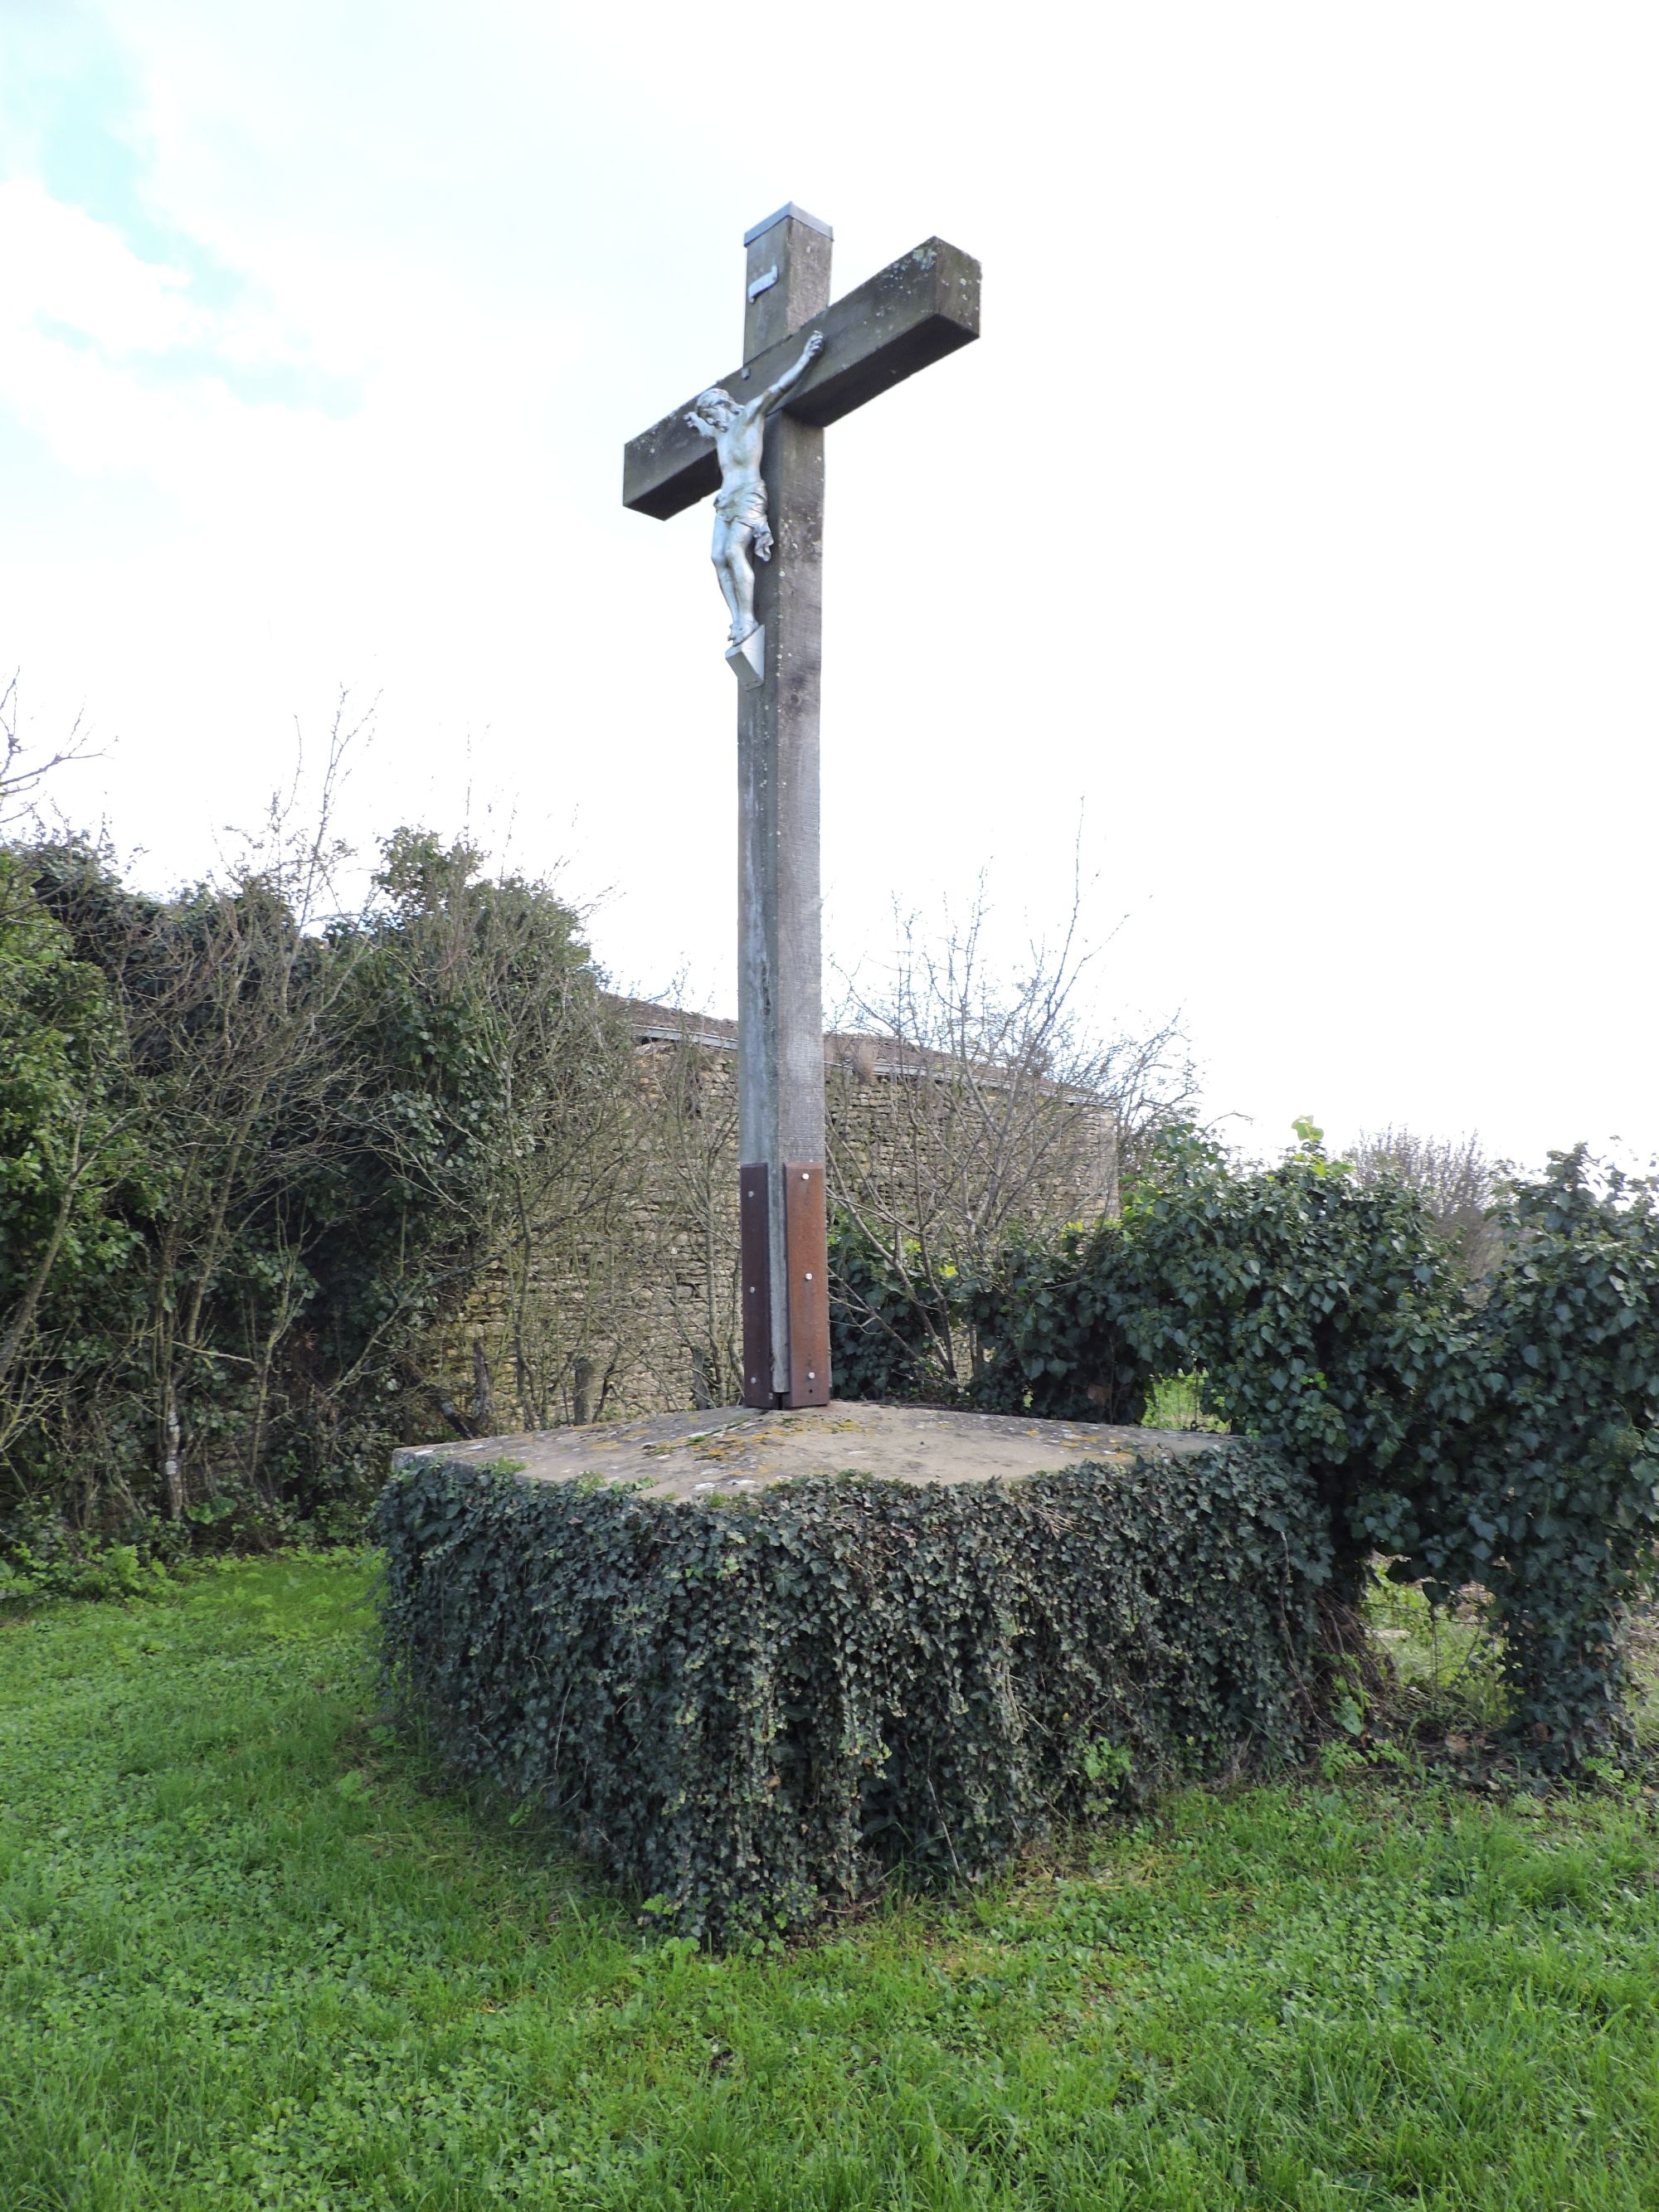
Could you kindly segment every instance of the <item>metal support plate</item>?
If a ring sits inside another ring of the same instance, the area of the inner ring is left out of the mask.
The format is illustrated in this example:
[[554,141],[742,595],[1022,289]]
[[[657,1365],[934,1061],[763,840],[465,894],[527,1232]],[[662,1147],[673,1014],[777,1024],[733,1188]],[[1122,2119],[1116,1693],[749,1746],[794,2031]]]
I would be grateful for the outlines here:
[[764,1163],[739,1167],[740,1283],[742,1301],[743,1404],[764,1409],[773,1406],[769,1176]]
[[786,1164],[785,1245],[789,1326],[789,1405],[796,1407],[826,1405],[830,1398],[830,1346],[824,1170],[821,1164],[796,1162]]

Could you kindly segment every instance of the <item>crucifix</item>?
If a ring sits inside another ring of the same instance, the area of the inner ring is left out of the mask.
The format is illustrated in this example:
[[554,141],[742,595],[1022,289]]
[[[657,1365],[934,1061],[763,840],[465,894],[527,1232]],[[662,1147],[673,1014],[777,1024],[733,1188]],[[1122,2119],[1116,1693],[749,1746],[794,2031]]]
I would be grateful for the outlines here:
[[824,426],[979,335],[980,268],[974,259],[935,237],[833,304],[830,301],[831,229],[791,203],[748,232],[743,367],[630,441],[624,449],[623,504],[663,520],[715,493],[714,562],[731,620],[725,654],[738,681],[739,911],[738,1021],[739,1191],[744,1403],[760,1407],[826,1405],[830,1395],[819,879],[819,709]]

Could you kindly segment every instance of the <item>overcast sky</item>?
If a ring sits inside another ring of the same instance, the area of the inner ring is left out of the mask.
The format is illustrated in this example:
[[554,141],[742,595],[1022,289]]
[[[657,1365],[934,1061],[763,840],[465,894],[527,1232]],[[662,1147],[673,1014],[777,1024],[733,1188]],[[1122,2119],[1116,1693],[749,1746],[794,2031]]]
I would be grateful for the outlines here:
[[622,988],[733,1006],[735,705],[704,507],[660,525],[619,506],[622,443],[736,362],[747,227],[790,198],[835,225],[837,292],[936,233],[984,263],[983,338],[830,432],[823,721],[826,950],[848,967],[890,943],[891,900],[934,914],[987,870],[1007,945],[1062,915],[1079,811],[1102,1016],[1133,1024],[1183,1009],[1216,1113],[1260,1152],[1310,1111],[1340,1139],[1393,1121],[1529,1159],[1579,1138],[1659,1150],[1656,998],[1659,526],[1659,10],[1643,5],[1273,4],[750,9],[455,0],[288,0],[283,7],[0,0],[0,657],[43,744],[80,714],[104,757],[60,781],[62,804],[109,824],[153,884],[196,872],[290,765],[296,723],[315,749],[341,686],[379,712],[348,793],[348,829],[364,847],[401,820],[474,830],[598,908],[592,942]]

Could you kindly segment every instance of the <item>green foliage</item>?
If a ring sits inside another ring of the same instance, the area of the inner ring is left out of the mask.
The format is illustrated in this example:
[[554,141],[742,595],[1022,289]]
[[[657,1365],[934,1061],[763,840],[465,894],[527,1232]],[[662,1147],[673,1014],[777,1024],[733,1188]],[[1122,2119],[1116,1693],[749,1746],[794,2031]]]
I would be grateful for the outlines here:
[[1110,1233],[1103,1224],[1092,1231],[1072,1224],[1049,1238],[1023,1231],[1007,1241],[966,1287],[979,1351],[973,1398],[984,1410],[1050,1418],[1140,1422],[1154,1374],[1121,1323],[1115,1283],[1100,1261],[1103,1237]]
[[896,1402],[936,1395],[928,1386],[938,1370],[933,1353],[945,1316],[942,1301],[926,1287],[926,1275],[911,1267],[901,1267],[846,1213],[836,1213],[829,1224],[830,1269],[836,1293],[831,1307],[831,1365],[838,1395]]
[[[937,1256],[925,1267],[906,1251],[896,1261],[852,1217],[839,1213],[830,1223],[832,1369],[838,1395],[958,1405],[985,1412],[1138,1422],[1151,1379],[1117,1322],[1115,1304],[1096,1258],[1101,1231],[1073,1224],[1052,1236],[1018,1229],[958,1266]],[[964,1374],[945,1361],[945,1346],[971,1346]]]
[[1417,1498],[1416,1554],[1439,1589],[1474,1580],[1491,1589],[1516,1733],[1534,1762],[1553,1771],[1577,1771],[1627,1742],[1626,1631],[1630,1605],[1654,1585],[1659,1519],[1659,1215],[1654,1184],[1595,1170],[1582,1148],[1553,1157],[1542,1179],[1500,1185],[1496,1216],[1503,1243],[1489,1295],[1474,1316],[1462,1368],[1443,1379],[1434,1395],[1450,1480]]
[[76,841],[0,849],[0,1546],[20,1580],[90,1580],[109,1540],[166,1557],[170,1529],[204,1545],[349,1529],[380,1480],[391,1443],[429,1435],[450,1417],[422,1373],[425,1345],[489,1262],[526,1165],[566,1147],[614,1059],[592,970],[568,908],[539,885],[479,880],[477,854],[406,831],[390,840],[368,906],[324,925],[307,920],[318,851],[284,851],[166,901],[131,892],[98,849]]
[[1476,1769],[1487,1763],[1492,1748],[1502,1748],[1502,1732],[1510,1705],[1502,1681],[1503,1647],[1494,1632],[1492,1608],[1486,1593],[1472,1589],[1439,1605],[1431,1601],[1423,1583],[1397,1581],[1381,1559],[1373,1561],[1364,1602],[1364,1617],[1388,1656],[1376,1740],[1410,1757],[1422,1746],[1456,1759],[1469,1758]]
[[1317,1128],[1304,1119],[1297,1148],[1276,1167],[1244,1174],[1233,1171],[1218,1147],[1186,1134],[1164,1145],[1126,1206],[1123,1220],[1103,1230],[1089,1256],[1098,1278],[1094,1294],[1146,1362],[1160,1370],[1201,1370],[1210,1401],[1237,1430],[1271,1439],[1310,1474],[1329,1512],[1349,1597],[1377,1534],[1358,1510],[1362,1496],[1437,1462],[1440,1440],[1425,1395],[1461,1348],[1465,1311],[1462,1280],[1417,1194],[1389,1178],[1359,1185],[1343,1162],[1326,1158]]
[[448,1793],[376,1723],[363,1565],[314,1557],[223,1567],[143,1606],[52,1606],[0,1625],[0,2202],[11,2212],[488,2212],[504,2204],[567,2212],[1224,2212],[1437,2207],[1437,2212],[1651,2212],[1659,2150],[1653,2055],[1659,2033],[1659,1831],[1642,1791],[1510,1801],[1385,1776],[1179,1794],[951,1898],[896,1901],[826,1943],[720,1955],[635,1928],[526,1821],[512,1826],[490,1793]]
[[376,1522],[386,1554],[386,1652],[402,1696],[459,1763],[567,1820],[586,1850],[684,1931],[723,1939],[793,1928],[868,1891],[881,1871],[901,1863],[921,1881],[984,1872],[1056,1820],[1080,1811],[1101,1780],[1100,1741],[1115,1747],[1114,1781],[1141,1786],[1304,1748],[1312,1716],[1318,1593],[1329,1571],[1328,1547],[1305,1484],[1262,1451],[1234,1445],[1202,1454],[1085,1467],[1000,1486],[884,1484],[853,1476],[789,1482],[744,1504],[676,1504],[615,1488],[526,1482],[431,1459],[407,1467],[381,1493]]
[[23,1542],[12,1546],[9,1559],[0,1562],[0,1604],[58,1597],[99,1600],[118,1600],[152,1595],[168,1582],[167,1566],[161,1557],[142,1555],[137,1544],[111,1543],[72,1553],[62,1550],[40,1559]]
[[1155,1429],[1222,1431],[1226,1426],[1215,1415],[1204,1410],[1207,1391],[1206,1378],[1198,1372],[1156,1376],[1147,1392],[1143,1415],[1144,1425]]
[[155,1205],[157,1184],[121,1097],[119,1024],[99,969],[78,958],[71,935],[33,896],[27,871],[17,855],[0,848],[0,1448],[10,1442],[18,1425],[15,1410],[36,1376],[41,1310],[70,1288],[94,1305],[111,1296],[136,1240],[127,1215]]
[[[1203,1413],[1271,1443],[1311,1481],[1328,1518],[1340,1595],[1352,1601],[1377,1551],[1445,1603],[1470,1582],[1490,1590],[1509,1690],[1510,1747],[1546,1771],[1579,1771],[1625,1738],[1622,1639],[1628,1606],[1652,1580],[1659,1519],[1659,1218],[1652,1185],[1597,1174],[1582,1151],[1553,1156],[1543,1177],[1500,1186],[1482,1277],[1472,1282],[1419,1191],[1378,1165],[1363,1180],[1347,1162],[1328,1158],[1316,1126],[1300,1121],[1297,1146],[1275,1167],[1243,1171],[1196,1132],[1176,1131],[1160,1139],[1116,1221],[1009,1242],[995,1264],[959,1288],[981,1349],[967,1403],[1079,1419],[1139,1420],[1159,1376],[1201,1376]],[[879,1285],[880,1255],[862,1249],[859,1309],[888,1313],[890,1340],[904,1333],[894,1285]]]
[[[1119,1218],[1010,1242],[988,1274],[961,1288],[986,1351],[970,1402],[990,1410],[1084,1420],[1139,1421],[1159,1376],[1202,1376],[1201,1414],[1272,1439],[1315,1476],[1352,1582],[1371,1539],[1350,1525],[1358,1492],[1403,1456],[1413,1465],[1433,1427],[1419,1404],[1424,1387],[1450,1354],[1464,1311],[1461,1279],[1414,1193],[1386,1178],[1360,1188],[1342,1163],[1327,1160],[1312,1124],[1303,1123],[1301,1145],[1277,1168],[1240,1175],[1217,1146],[1187,1130],[1160,1137]],[[878,1255],[859,1254],[867,1277],[879,1266]]]

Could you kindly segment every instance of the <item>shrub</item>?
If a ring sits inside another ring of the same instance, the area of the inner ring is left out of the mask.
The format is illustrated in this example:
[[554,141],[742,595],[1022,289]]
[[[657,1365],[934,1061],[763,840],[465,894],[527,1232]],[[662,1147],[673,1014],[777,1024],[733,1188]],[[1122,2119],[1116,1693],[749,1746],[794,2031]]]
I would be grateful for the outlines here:
[[939,1371],[934,1352],[945,1323],[945,1300],[917,1270],[896,1267],[890,1254],[853,1218],[837,1211],[829,1223],[829,1261],[835,1293],[831,1306],[831,1365],[838,1396],[898,1401],[944,1395],[928,1385]]
[[[1328,1160],[1317,1131],[1304,1122],[1298,1147],[1275,1167],[1241,1174],[1216,1145],[1188,1129],[1164,1133],[1116,1220],[1010,1239],[976,1280],[960,1279],[985,1357],[967,1401],[984,1410],[1082,1420],[1139,1422],[1158,1376],[1201,1374],[1204,1413],[1272,1442],[1310,1473],[1327,1507],[1348,1597],[1354,1595],[1376,1534],[1359,1508],[1380,1479],[1418,1484],[1437,1462],[1438,1426],[1424,1400],[1427,1384],[1460,1355],[1468,1317],[1461,1274],[1417,1193],[1386,1177],[1361,1187],[1346,1163]],[[871,1284],[880,1255],[862,1248],[860,1308],[883,1315],[887,1342],[902,1340],[905,1319],[893,1289]]]
[[792,1481],[744,1502],[676,1504],[598,1484],[540,1484],[422,1455],[394,1476],[376,1508],[387,1569],[382,1620],[390,1680],[459,1765],[562,1815],[586,1851],[684,1931],[719,1940],[790,1929],[855,1897],[901,1862],[921,1881],[977,1873],[1100,1794],[1301,1752],[1307,1740],[1328,1544],[1309,1485],[1270,1453],[1232,1443],[1203,1454],[1088,1465],[1001,1486],[904,1486],[850,1476]]
[[169,1585],[168,1570],[161,1557],[143,1557],[137,1545],[117,1542],[93,1548],[77,1555],[61,1551],[39,1559],[26,1544],[14,1543],[8,1559],[0,1560],[0,1603],[52,1597],[112,1601],[150,1595]]
[[1659,1218],[1654,1183],[1595,1170],[1583,1146],[1552,1156],[1543,1177],[1500,1183],[1494,1215],[1501,1253],[1460,1362],[1448,1364],[1431,1400],[1443,1443],[1442,1479],[1417,1504],[1414,1556],[1401,1570],[1426,1571],[1441,1594],[1473,1580],[1490,1589],[1510,1702],[1510,1732],[1531,1764],[1565,1772],[1626,1747],[1632,1729],[1624,1700],[1628,1608],[1654,1583],[1659,1521]]
[[[994,1411],[1137,1421],[1155,1376],[1200,1374],[1206,1412],[1279,1450],[1311,1484],[1328,1516],[1338,1595],[1352,1602],[1374,1553],[1445,1601],[1472,1581],[1490,1591],[1510,1696],[1509,1741],[1525,1762],[1553,1772],[1576,1771],[1625,1741],[1623,1628],[1629,1605],[1653,1580],[1659,1524],[1659,1216],[1653,1184],[1597,1171],[1583,1150],[1553,1155],[1544,1176],[1499,1185],[1476,1282],[1419,1189],[1375,1160],[1366,1174],[1325,1155],[1319,1130],[1303,1121],[1297,1146],[1274,1167],[1241,1170],[1196,1132],[1162,1139],[1118,1219],[1048,1237],[1011,1237],[976,1281],[957,1277],[955,1295],[971,1305],[981,1361],[965,1401]],[[880,1316],[887,1344],[905,1343],[903,1303],[868,1245],[859,1249],[858,1310]]]
[[1378,1489],[1415,1491],[1442,1462],[1440,1422],[1426,1400],[1431,1386],[1462,1361],[1468,1318],[1462,1278],[1418,1192],[1387,1176],[1361,1184],[1344,1162],[1327,1159],[1318,1129],[1303,1121],[1297,1146],[1276,1166],[1237,1173],[1214,1146],[1188,1134],[1166,1145],[1124,1211],[1088,1255],[1091,1294],[1150,1370],[1202,1372],[1208,1404],[1239,1431],[1267,1438],[1310,1474],[1328,1512],[1346,1598],[1355,1596],[1377,1535],[1368,1505]]
[[618,1057],[572,911],[541,884],[477,879],[477,855],[407,831],[390,839],[364,909],[325,921],[306,902],[328,856],[318,843],[252,857],[225,880],[157,900],[127,889],[101,849],[74,839],[0,848],[0,1557],[81,1558],[112,1539],[156,1557],[159,1525],[220,1545],[300,1531],[349,1534],[382,1477],[390,1446],[453,1417],[422,1367],[430,1339],[549,1183],[586,1203],[592,1129],[611,1113]]

